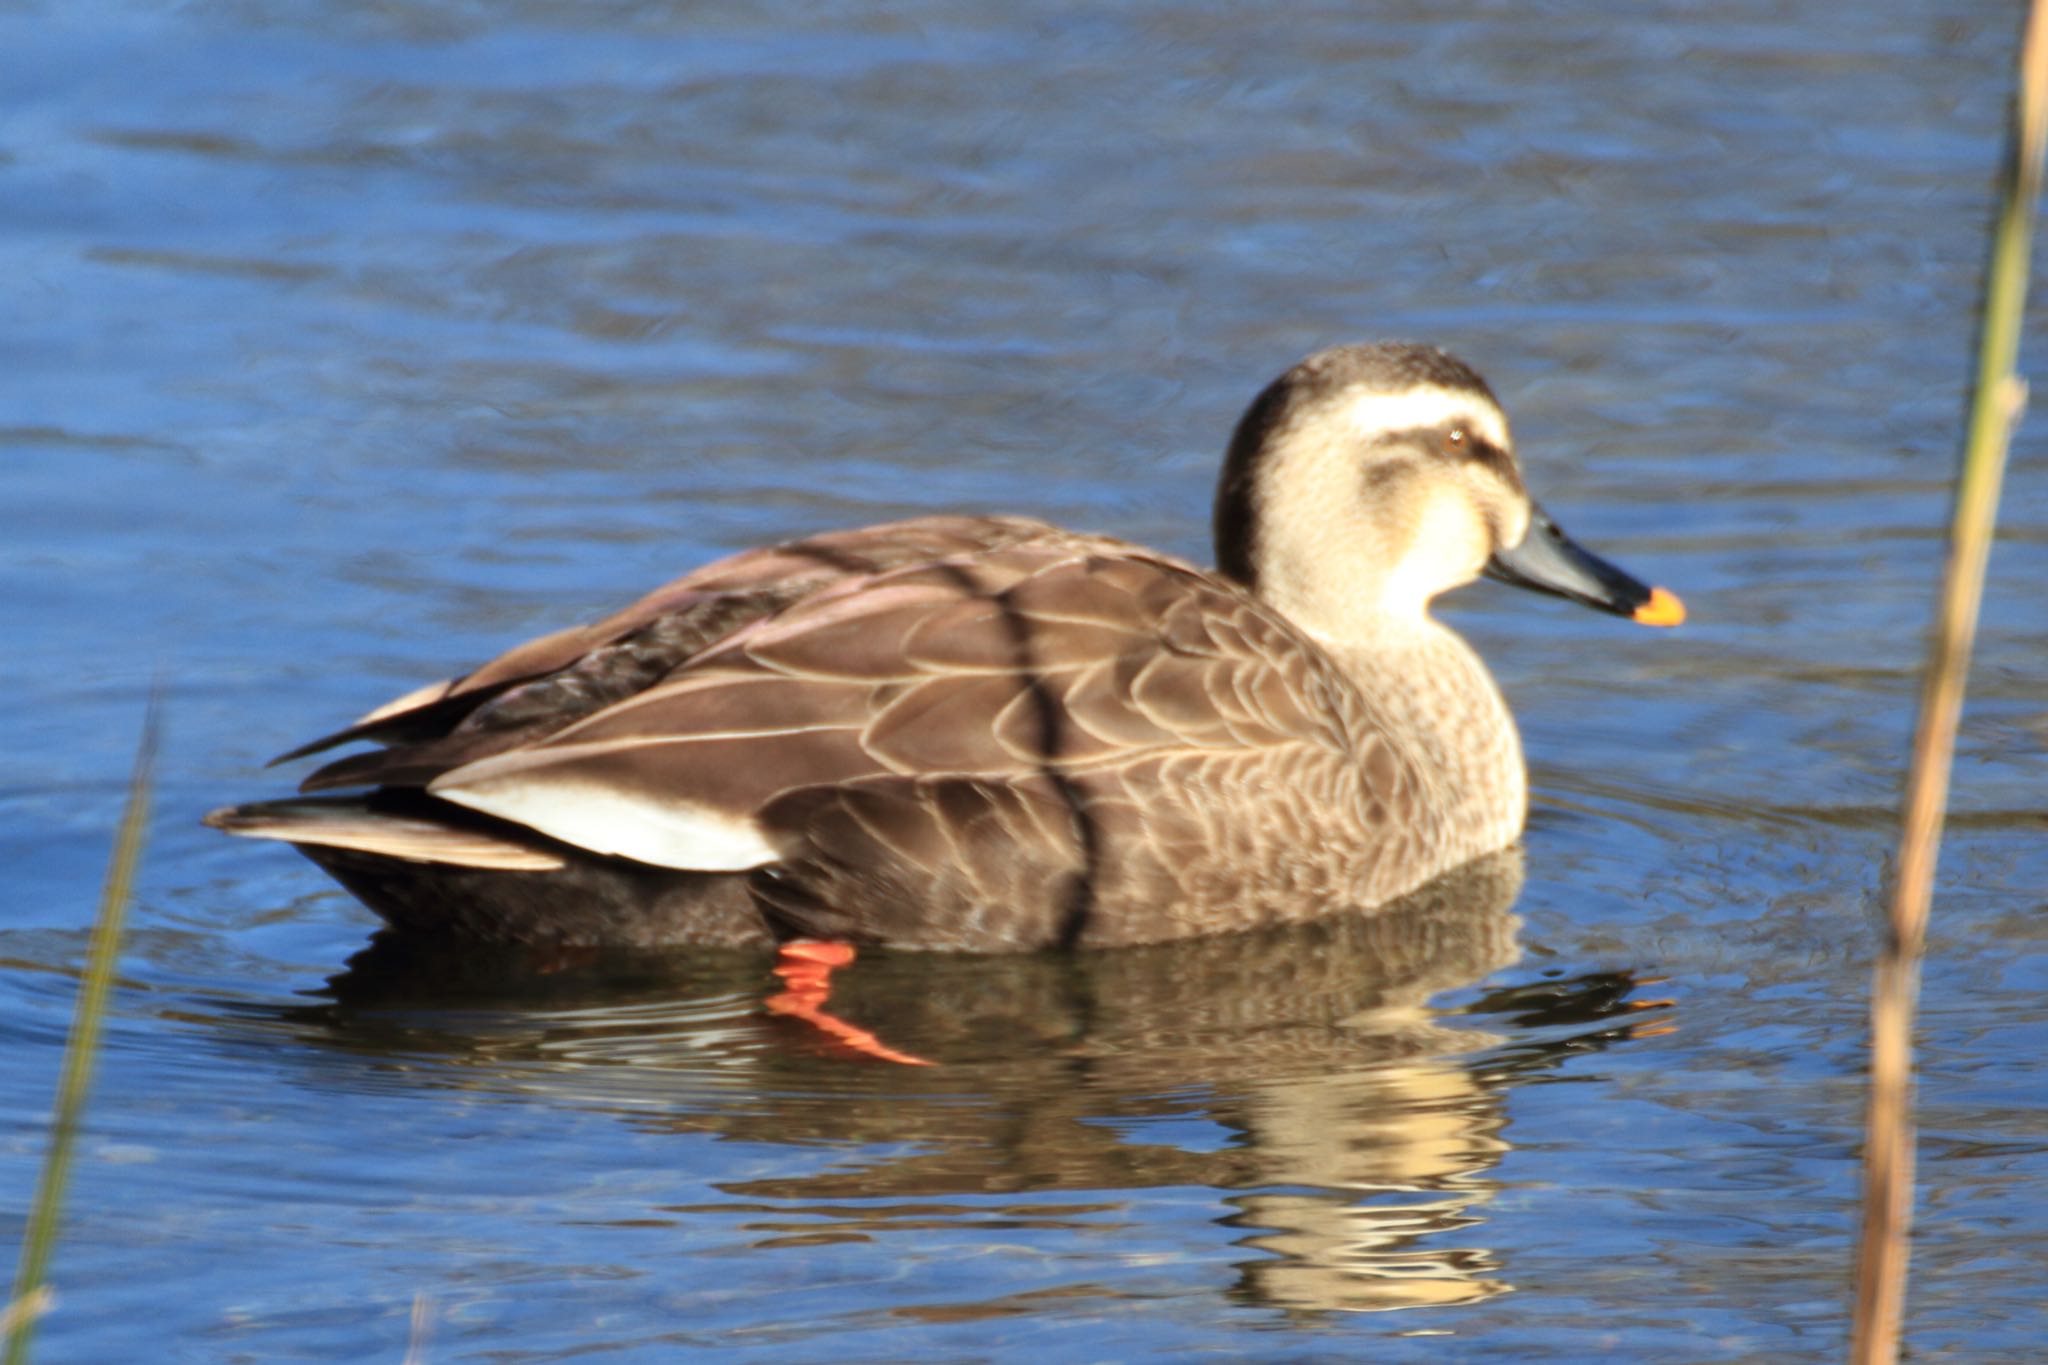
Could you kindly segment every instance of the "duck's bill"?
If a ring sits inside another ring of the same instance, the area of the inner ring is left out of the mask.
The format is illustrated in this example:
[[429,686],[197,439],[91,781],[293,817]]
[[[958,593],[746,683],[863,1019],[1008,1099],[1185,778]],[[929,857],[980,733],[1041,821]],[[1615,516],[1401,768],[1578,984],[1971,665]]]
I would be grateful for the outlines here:
[[1674,626],[1685,620],[1685,608],[1678,597],[1664,589],[1648,586],[1614,565],[1580,547],[1539,508],[1535,509],[1526,535],[1518,546],[1495,552],[1484,570],[1485,576],[1509,584],[1563,597],[1649,625]]

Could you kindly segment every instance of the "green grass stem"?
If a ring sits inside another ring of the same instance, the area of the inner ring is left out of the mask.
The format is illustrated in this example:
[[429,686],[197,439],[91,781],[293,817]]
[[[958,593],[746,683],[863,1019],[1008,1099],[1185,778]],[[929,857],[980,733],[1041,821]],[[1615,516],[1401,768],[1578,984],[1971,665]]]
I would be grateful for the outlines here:
[[107,1006],[127,910],[147,828],[158,739],[158,702],[152,695],[138,747],[125,806],[93,929],[62,1065],[48,1147],[19,1260],[6,1323],[6,1365],[26,1365],[37,1321],[52,1300],[46,1274],[58,1233],[63,1196]]

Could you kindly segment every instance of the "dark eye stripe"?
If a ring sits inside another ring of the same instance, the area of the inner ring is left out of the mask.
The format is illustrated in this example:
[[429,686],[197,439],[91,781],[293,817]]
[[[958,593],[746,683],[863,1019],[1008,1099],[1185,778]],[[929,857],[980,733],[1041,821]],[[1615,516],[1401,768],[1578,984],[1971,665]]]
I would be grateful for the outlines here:
[[1510,470],[1512,465],[1507,453],[1500,447],[1485,439],[1469,433],[1459,452],[1464,459],[1487,465],[1503,472]]
[[[1440,458],[1480,464],[1492,470],[1504,483],[1517,492],[1524,492],[1524,485],[1514,461],[1505,449],[1481,435],[1469,425],[1457,423],[1386,432],[1375,441],[1375,445],[1402,444],[1430,451]],[[1464,439],[1454,445],[1450,438],[1452,430],[1463,430]]]
[[1487,467],[1512,489],[1523,492],[1524,486],[1514,461],[1505,450],[1489,441],[1469,433],[1461,452],[1464,459]]
[[[1414,445],[1451,457],[1486,464],[1506,474],[1512,474],[1512,462],[1505,450],[1463,423],[1384,432],[1373,444],[1383,445],[1396,443]],[[1454,431],[1461,432],[1463,440],[1455,442],[1451,439]]]

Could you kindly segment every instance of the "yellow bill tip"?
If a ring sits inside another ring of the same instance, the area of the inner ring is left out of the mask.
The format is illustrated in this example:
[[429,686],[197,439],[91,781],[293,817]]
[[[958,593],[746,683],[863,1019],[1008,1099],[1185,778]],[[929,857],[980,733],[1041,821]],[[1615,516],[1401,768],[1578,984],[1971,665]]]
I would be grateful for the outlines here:
[[1677,626],[1686,619],[1686,610],[1681,600],[1674,594],[1660,587],[1652,588],[1650,598],[1633,612],[1632,619],[1638,623],[1654,626]]

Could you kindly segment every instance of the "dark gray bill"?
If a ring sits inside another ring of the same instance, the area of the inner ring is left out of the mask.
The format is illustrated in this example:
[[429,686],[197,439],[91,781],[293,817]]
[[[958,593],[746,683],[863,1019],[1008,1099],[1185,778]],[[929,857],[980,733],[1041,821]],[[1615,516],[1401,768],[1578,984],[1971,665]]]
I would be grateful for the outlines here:
[[1484,570],[1485,576],[1508,584],[1560,596],[1650,625],[1676,625],[1684,618],[1684,609],[1678,598],[1665,590],[1650,587],[1614,565],[1583,549],[1560,529],[1540,507],[1534,507],[1528,531],[1519,546],[1494,553]]

